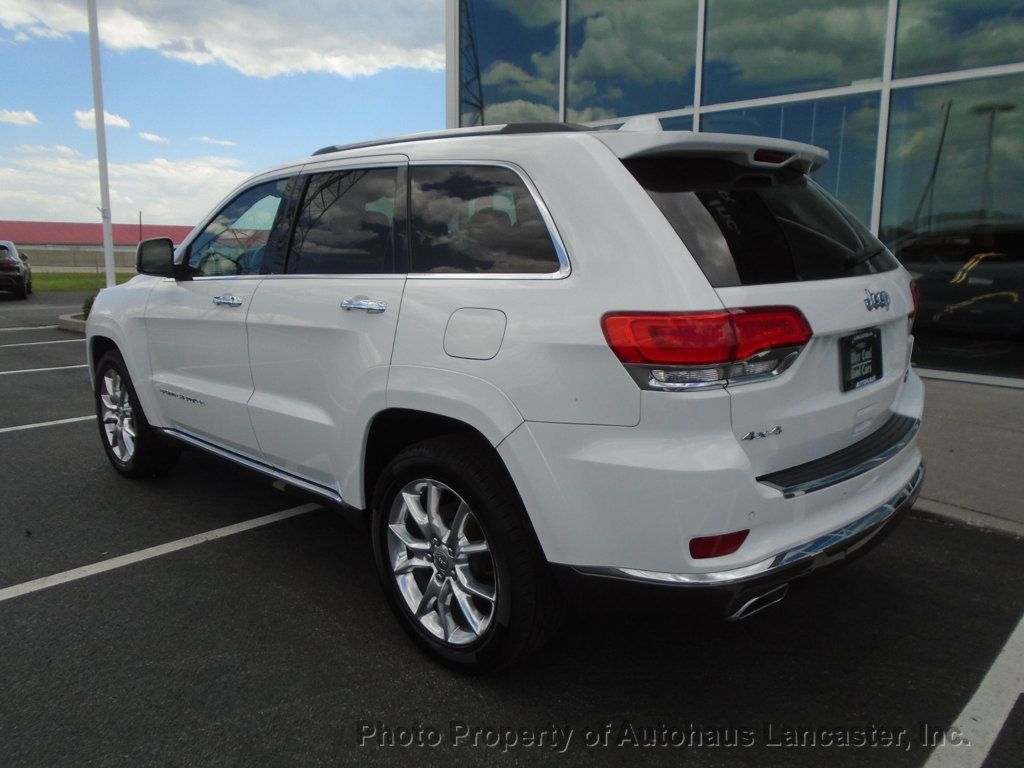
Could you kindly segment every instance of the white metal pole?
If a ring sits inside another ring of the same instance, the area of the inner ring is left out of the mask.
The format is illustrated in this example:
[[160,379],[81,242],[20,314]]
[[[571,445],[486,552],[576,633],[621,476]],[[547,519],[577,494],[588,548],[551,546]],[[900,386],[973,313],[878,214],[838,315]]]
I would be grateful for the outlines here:
[[107,287],[113,287],[116,283],[113,253],[112,222],[110,207],[104,114],[99,49],[99,41],[96,0],[87,0],[93,87],[93,96],[100,185],[104,259]]

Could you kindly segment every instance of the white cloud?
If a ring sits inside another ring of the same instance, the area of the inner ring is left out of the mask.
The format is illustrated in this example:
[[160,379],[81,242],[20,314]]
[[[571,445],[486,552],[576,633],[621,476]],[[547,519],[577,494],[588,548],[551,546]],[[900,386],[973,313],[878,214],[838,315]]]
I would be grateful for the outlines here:
[[209,144],[224,146],[237,146],[237,142],[230,140],[213,138],[208,136],[195,137],[194,140]]
[[0,109],[0,123],[10,123],[16,125],[25,126],[37,124],[39,121],[35,114],[28,110],[16,110]]
[[25,154],[48,154],[66,157],[74,157],[80,154],[77,150],[65,145],[56,145],[52,146],[33,144],[23,144],[18,147],[19,151]]
[[[115,221],[133,220],[140,209],[146,222],[187,225],[195,223],[217,203],[221,197],[250,176],[238,159],[219,157],[202,157],[181,161],[173,161],[160,158],[138,163],[110,163],[109,168],[112,213]],[[29,153],[16,157],[0,157],[0,208],[7,218],[18,220],[97,221],[99,200],[97,163],[95,159],[70,156],[65,153]]]
[[[88,110],[74,110],[74,118],[77,126],[82,129],[95,130],[95,109]],[[108,112],[104,109],[104,121],[106,126],[121,127],[126,128],[130,127],[129,121],[121,116]]]
[[[99,13],[100,36],[105,45],[118,50],[145,48],[159,51],[162,55],[200,65],[221,63],[250,76],[263,77],[305,72],[326,72],[347,77],[370,75],[396,66],[439,71],[444,68],[444,0],[394,0],[369,3],[364,0],[339,0],[311,3],[306,0],[259,0],[181,0],[172,4],[142,0],[120,0],[116,6],[102,4]],[[0,0],[0,26],[35,37],[60,36],[88,31],[84,5],[80,0]]]
[[157,143],[169,143],[169,139],[153,133],[147,132],[139,132],[138,135],[141,138],[147,141]]

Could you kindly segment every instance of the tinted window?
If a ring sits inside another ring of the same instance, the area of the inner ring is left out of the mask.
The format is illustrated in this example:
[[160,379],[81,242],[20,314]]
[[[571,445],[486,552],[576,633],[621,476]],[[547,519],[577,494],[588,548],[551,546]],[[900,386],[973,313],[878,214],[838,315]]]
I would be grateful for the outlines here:
[[894,90],[892,94],[880,234],[917,281],[921,307],[914,325],[914,362],[921,366],[1004,376],[1024,376],[1024,179],[1024,77],[1017,75]]
[[526,2],[511,0],[473,0],[459,5],[460,43],[459,77],[460,125],[466,126],[524,121],[559,121],[559,78],[561,47],[560,25],[561,0],[533,0]]
[[560,267],[551,236],[532,196],[516,173],[506,168],[481,166],[420,166],[412,168],[412,230],[413,234],[412,271],[424,273],[556,273]]
[[902,77],[967,68],[1014,62],[1020,59],[1021,40],[1024,35],[1024,4],[1019,0],[991,0],[967,2],[963,0],[900,0],[898,15],[895,68],[895,76]]
[[270,234],[288,184],[288,178],[262,184],[245,191],[225,206],[194,240],[189,251],[189,265],[196,274],[208,276],[259,274]]
[[314,175],[310,179],[297,216],[286,268],[287,273],[310,274],[372,274],[391,273],[395,271],[395,240],[394,235],[395,203],[398,172],[396,168],[378,168],[340,171]]
[[619,116],[678,109],[693,103],[695,54],[697,31],[697,0],[646,0],[642,2],[622,2],[618,0],[570,0],[568,7],[568,46],[566,104],[569,121],[587,121]]
[[701,130],[706,131],[777,137],[811,144],[827,149],[830,153],[829,161],[811,174],[816,182],[841,201],[862,220],[869,218],[873,191],[879,97],[876,93],[716,112],[702,113]]
[[898,264],[874,236],[836,201],[800,172],[782,169],[772,173],[713,159],[651,158],[625,163],[669,221],[714,287],[838,278],[894,269]]
[[841,86],[881,78],[888,2],[884,0],[830,0],[826,2],[794,2],[790,0],[710,0],[707,4],[703,83],[703,103],[710,104]]

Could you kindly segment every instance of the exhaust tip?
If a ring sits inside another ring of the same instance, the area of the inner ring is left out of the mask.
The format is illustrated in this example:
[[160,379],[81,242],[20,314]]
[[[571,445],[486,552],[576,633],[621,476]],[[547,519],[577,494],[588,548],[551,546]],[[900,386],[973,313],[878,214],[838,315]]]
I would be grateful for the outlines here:
[[728,620],[734,621],[746,618],[778,603],[785,597],[790,584],[786,583],[746,599],[734,610],[730,609],[727,615]]

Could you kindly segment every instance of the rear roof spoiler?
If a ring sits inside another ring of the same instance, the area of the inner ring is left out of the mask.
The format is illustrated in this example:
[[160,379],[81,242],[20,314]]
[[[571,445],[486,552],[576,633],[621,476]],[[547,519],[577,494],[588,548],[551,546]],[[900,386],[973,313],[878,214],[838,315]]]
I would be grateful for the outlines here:
[[806,173],[821,167],[829,158],[828,151],[811,145],[792,141],[753,136],[682,131],[628,130],[596,131],[589,134],[603,143],[621,160],[657,156],[681,156],[694,155],[718,157],[749,166],[768,168],[792,167]]

